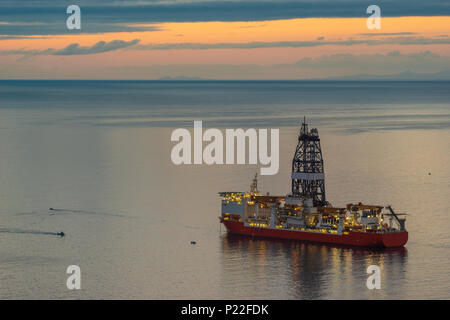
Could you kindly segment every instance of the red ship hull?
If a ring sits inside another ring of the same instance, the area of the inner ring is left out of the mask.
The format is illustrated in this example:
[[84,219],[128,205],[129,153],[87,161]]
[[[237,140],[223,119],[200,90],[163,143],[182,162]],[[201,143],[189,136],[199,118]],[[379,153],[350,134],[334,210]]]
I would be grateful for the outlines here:
[[334,244],[369,247],[379,247],[383,248],[394,247],[402,247],[408,242],[408,232],[377,233],[365,232],[353,232],[349,231],[348,234],[341,234],[343,235],[316,232],[300,231],[245,226],[243,222],[226,220],[220,219],[230,233],[251,236],[284,239],[307,241]]

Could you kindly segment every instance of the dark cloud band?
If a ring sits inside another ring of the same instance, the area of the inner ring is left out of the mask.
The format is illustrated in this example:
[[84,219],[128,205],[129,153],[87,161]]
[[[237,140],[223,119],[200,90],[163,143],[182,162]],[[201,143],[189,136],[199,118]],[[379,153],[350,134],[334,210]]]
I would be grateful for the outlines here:
[[441,37],[437,38],[411,37],[396,37],[377,39],[350,39],[338,41],[325,41],[323,37],[319,37],[319,39],[315,41],[292,41],[270,42],[231,43],[176,43],[154,44],[144,44],[136,46],[135,49],[146,50],[173,50],[188,49],[197,50],[220,49],[251,49],[264,48],[287,47],[295,48],[300,47],[313,47],[329,45],[349,46],[356,45],[383,45],[387,44],[406,45],[418,45],[441,44],[450,44],[450,39]]
[[129,41],[117,40],[109,41],[111,42],[100,41],[92,46],[81,46],[77,43],[73,43],[62,49],[56,49],[50,48],[43,50],[30,50],[24,49],[12,50],[0,51],[0,54],[5,55],[11,54],[14,55],[35,56],[40,55],[53,55],[60,56],[79,55],[83,55],[94,54],[112,51],[132,46],[138,43],[140,41],[137,39]]
[[[82,30],[78,32],[89,33],[150,30],[154,29],[129,25],[146,23],[210,21],[255,21],[315,17],[367,17],[366,8],[373,3],[367,0],[285,0],[197,1],[126,1],[83,0],[74,2],[82,8]],[[35,34],[40,35],[74,33],[65,28],[66,8],[67,4],[60,1],[38,0],[2,0],[0,6],[0,35],[28,35]],[[450,16],[450,2],[446,0],[380,0],[376,2],[381,8],[381,14],[385,17],[412,16]],[[29,23],[39,23],[34,26]]]
[[81,55],[94,54],[112,51],[133,46],[132,49],[137,50],[199,50],[222,49],[255,49],[285,47],[295,48],[324,46],[329,45],[349,46],[356,45],[383,45],[387,44],[406,45],[419,45],[450,44],[450,39],[447,37],[430,38],[418,37],[411,37],[405,38],[401,37],[397,37],[377,39],[363,39],[357,40],[351,39],[339,41],[326,41],[322,39],[314,41],[293,41],[271,42],[230,43],[175,43],[153,44],[139,44],[140,40],[136,39],[131,41],[115,40],[110,42],[100,41],[94,45],[85,47],[81,46],[77,43],[73,43],[62,49],[56,49],[50,48],[43,50],[31,50],[27,49],[9,50],[0,51],[0,55],[22,55],[26,56],[49,55],[56,55],[60,56],[67,55]]

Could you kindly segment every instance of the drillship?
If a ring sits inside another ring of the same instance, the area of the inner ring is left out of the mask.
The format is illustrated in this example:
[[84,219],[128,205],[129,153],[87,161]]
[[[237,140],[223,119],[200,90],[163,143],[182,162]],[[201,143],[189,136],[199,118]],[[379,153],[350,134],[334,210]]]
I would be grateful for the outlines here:
[[297,240],[354,246],[375,247],[401,247],[405,245],[408,239],[408,233],[405,228],[405,218],[401,218],[404,214],[395,213],[391,206],[368,205],[360,203],[354,204],[347,204],[345,208],[334,207],[326,200],[324,166],[318,131],[315,127],[309,130],[305,119],[299,132],[298,142],[292,162],[292,191],[290,195],[280,196],[264,195],[258,191],[257,176],[253,179],[249,192],[219,192],[222,199],[222,213],[219,221],[224,224],[229,233],[252,236]]

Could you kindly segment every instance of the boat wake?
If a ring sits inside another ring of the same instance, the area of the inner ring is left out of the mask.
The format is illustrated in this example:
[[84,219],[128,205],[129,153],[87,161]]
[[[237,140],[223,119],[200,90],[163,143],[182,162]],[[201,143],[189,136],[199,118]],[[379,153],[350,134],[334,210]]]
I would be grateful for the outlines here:
[[125,217],[125,216],[118,214],[99,212],[93,211],[77,210],[69,209],[53,208],[49,208],[49,211],[51,211],[50,215],[69,214],[78,214],[97,215],[104,216],[121,217]]
[[50,232],[38,230],[30,230],[14,228],[0,228],[0,233],[5,233],[24,234],[30,234],[43,235],[47,235],[62,236],[65,235],[61,232],[57,233],[58,232]]

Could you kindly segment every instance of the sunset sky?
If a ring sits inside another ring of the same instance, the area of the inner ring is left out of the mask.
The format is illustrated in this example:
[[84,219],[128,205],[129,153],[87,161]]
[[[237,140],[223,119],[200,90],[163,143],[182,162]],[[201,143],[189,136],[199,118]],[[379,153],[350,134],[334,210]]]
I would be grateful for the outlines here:
[[[395,1],[293,0],[236,0],[220,1],[204,0],[179,1],[173,0],[121,1],[1,0],[0,5],[0,79],[157,79],[165,77],[188,77],[208,79],[314,79],[364,74],[373,75],[392,75],[407,72],[422,74],[450,74],[450,3],[446,1],[399,0]],[[81,7],[81,30],[68,30],[66,26],[66,9],[71,3]],[[381,7],[381,30],[369,30],[366,25],[367,17],[366,9],[372,3]]]

